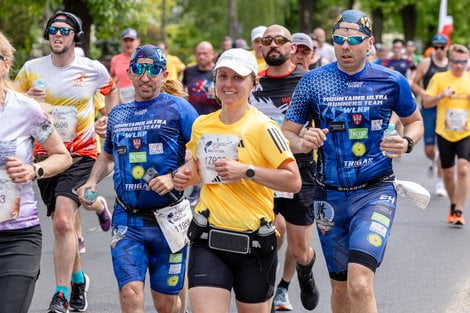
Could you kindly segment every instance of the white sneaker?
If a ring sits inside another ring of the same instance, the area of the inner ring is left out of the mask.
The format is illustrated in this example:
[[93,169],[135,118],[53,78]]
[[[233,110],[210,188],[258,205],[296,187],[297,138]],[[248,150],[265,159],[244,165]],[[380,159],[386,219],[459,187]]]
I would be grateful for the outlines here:
[[429,178],[433,178],[435,176],[436,168],[436,163],[435,161],[431,161],[431,162],[428,168],[427,169],[427,177]]
[[444,185],[442,181],[438,181],[436,185],[436,194],[440,197],[448,197],[448,195]]

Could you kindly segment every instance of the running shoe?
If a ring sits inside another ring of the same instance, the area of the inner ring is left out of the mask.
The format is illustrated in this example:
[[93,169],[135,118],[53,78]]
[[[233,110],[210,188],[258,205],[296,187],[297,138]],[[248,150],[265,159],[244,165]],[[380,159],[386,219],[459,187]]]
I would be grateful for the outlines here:
[[463,217],[463,212],[460,210],[455,210],[454,213],[454,225],[459,225],[463,226],[465,224],[464,215]]
[[86,253],[86,249],[85,242],[84,238],[78,238],[78,245],[79,253],[82,254]]
[[302,304],[306,310],[313,310],[318,305],[319,299],[319,291],[315,283],[312,270],[308,275],[301,275],[298,268],[297,270],[297,274],[299,282],[299,286],[301,291],[300,295]]
[[68,308],[69,304],[67,300],[62,292],[56,292],[53,297],[48,310],[47,309],[47,313],[69,313],[69,312]]
[[294,309],[293,308],[290,302],[287,289],[282,287],[278,287],[275,294],[274,301],[275,310],[278,311],[291,311]]
[[97,213],[101,229],[104,231],[108,231],[110,229],[111,223],[111,215],[108,208],[107,202],[105,198],[101,196],[97,196],[97,201],[100,201],[103,205],[103,209],[101,213]]
[[435,161],[431,161],[431,163],[427,169],[427,174],[428,178],[433,178],[435,174]]
[[87,295],[89,288],[90,281],[89,277],[85,274],[84,275],[84,283],[76,284],[78,283],[71,283],[70,306],[71,310],[75,312],[83,312],[87,310],[88,303],[87,299]]
[[436,185],[436,194],[441,197],[448,197],[448,195],[444,185],[442,181],[438,181]]
[[455,214],[453,210],[450,210],[448,216],[448,223],[449,223],[453,224],[455,221]]

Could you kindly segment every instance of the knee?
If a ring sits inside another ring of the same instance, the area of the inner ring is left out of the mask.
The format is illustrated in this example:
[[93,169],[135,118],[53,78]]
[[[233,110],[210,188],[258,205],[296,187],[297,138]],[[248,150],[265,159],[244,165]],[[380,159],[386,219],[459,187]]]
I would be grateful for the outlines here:
[[308,264],[312,261],[313,252],[311,256],[310,249],[311,249],[309,245],[304,243],[299,243],[291,245],[290,241],[289,244],[289,252],[294,260],[298,263],[303,265]]
[[351,299],[367,299],[372,297],[373,295],[373,288],[372,283],[370,283],[368,279],[360,277],[357,278],[352,280],[348,280],[348,283],[347,287],[350,300]]
[[428,159],[434,160],[435,156],[435,151],[434,146],[425,146],[425,155],[426,155]]
[[54,227],[55,233],[60,235],[64,235],[68,233],[73,231],[73,227],[72,218],[68,218],[67,216],[63,215],[56,215],[55,214],[53,223]]
[[123,286],[120,292],[121,301],[125,307],[134,307],[143,304],[144,298],[143,292],[138,288],[135,286],[127,284]]
[[451,180],[455,179],[454,178],[454,169],[456,168],[452,167],[451,168],[445,169],[444,169],[443,173],[444,171],[444,179]]
[[464,162],[459,162],[457,171],[459,178],[464,179],[468,176],[468,163]]

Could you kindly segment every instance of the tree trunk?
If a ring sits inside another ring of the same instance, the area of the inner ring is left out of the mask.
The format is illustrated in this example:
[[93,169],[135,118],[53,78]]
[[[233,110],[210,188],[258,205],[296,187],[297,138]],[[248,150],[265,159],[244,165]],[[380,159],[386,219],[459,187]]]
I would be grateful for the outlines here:
[[85,34],[84,38],[82,42],[79,46],[82,47],[88,57],[89,56],[90,44],[90,36],[91,26],[93,23],[93,19],[89,12],[90,12],[86,2],[82,0],[64,0],[63,3],[64,7],[64,11],[72,13],[78,16],[82,21],[82,27]]
[[380,8],[376,8],[372,10],[372,24],[373,34],[375,38],[375,42],[378,43],[382,43],[383,25],[384,18],[382,9]]
[[228,30],[229,36],[233,38],[234,40],[238,38],[239,38],[239,32],[237,14],[237,0],[228,0]]
[[415,5],[411,4],[409,4],[402,8],[401,12],[402,14],[403,28],[404,26],[403,33],[404,33],[405,41],[412,40],[414,39],[415,32],[417,21],[417,11]]
[[162,6],[161,25],[161,32],[160,39],[162,42],[166,42],[166,0],[162,0]]
[[313,26],[312,21],[313,23],[313,2],[315,1],[309,0],[299,0],[299,31],[309,34],[312,30]]

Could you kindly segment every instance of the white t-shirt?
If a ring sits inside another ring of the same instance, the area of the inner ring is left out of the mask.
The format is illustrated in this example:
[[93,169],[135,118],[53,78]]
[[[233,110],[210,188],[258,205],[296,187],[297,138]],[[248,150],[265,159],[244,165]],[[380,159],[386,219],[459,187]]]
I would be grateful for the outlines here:
[[315,53],[320,56],[326,59],[330,63],[335,62],[336,60],[336,58],[333,46],[326,42],[325,42],[321,48],[317,48]]

